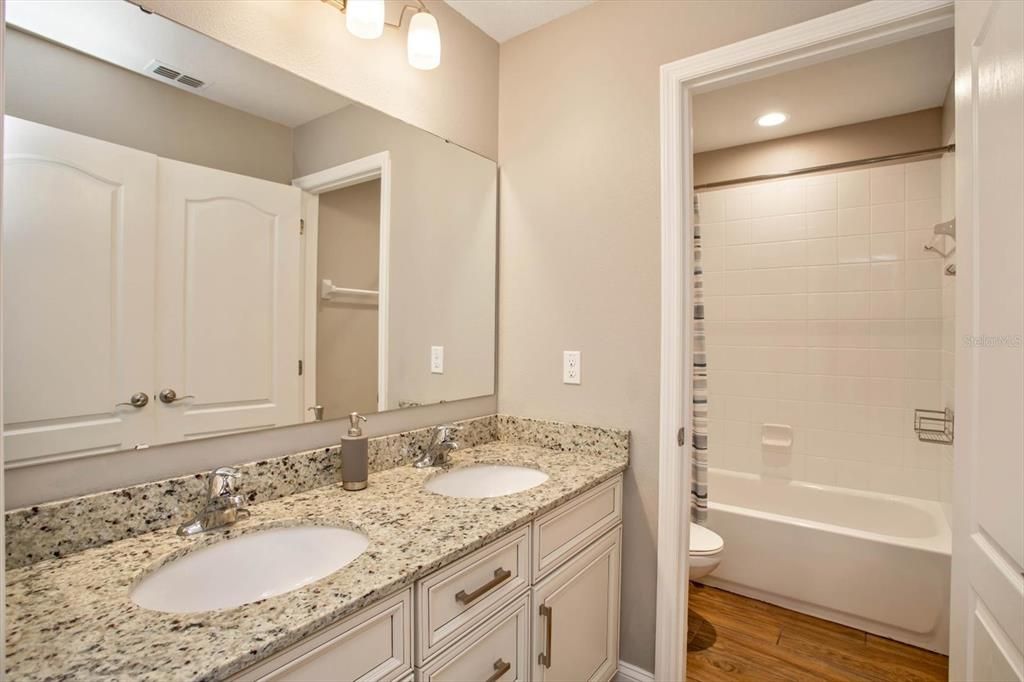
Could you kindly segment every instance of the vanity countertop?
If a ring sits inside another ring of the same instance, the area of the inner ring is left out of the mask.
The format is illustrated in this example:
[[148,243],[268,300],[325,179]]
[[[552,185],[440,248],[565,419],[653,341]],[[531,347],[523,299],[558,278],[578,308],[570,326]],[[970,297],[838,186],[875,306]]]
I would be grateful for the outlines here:
[[[11,571],[7,575],[6,674],[12,680],[101,679],[148,680],[212,680],[225,678],[402,588],[625,470],[628,458],[625,454],[576,454],[498,440],[452,454],[453,467],[479,462],[532,466],[549,473],[549,480],[534,488],[504,497],[480,499],[448,498],[426,491],[421,484],[439,470],[398,467],[371,475],[368,490],[348,493],[335,484],[252,506],[252,517],[226,531],[190,538],[179,538],[172,527]],[[140,576],[186,551],[265,527],[302,524],[330,525],[358,529],[370,537],[370,546],[355,561],[324,579],[295,591],[232,609],[194,614],[171,614],[145,610],[131,602],[128,592]]]

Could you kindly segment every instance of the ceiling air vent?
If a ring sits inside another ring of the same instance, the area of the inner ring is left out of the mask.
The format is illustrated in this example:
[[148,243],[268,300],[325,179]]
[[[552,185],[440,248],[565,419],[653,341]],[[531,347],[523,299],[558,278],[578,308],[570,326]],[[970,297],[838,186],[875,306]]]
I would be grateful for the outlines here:
[[206,84],[201,80],[188,75],[181,75],[177,80],[177,82],[190,87],[197,89],[201,88]]
[[157,60],[152,60],[144,69],[145,72],[173,82],[180,86],[195,90],[202,89],[208,85],[205,81],[192,75],[185,74],[180,70],[170,66]]
[[180,72],[174,70],[166,67],[162,65],[157,65],[151,72],[171,80],[175,80],[181,75]]

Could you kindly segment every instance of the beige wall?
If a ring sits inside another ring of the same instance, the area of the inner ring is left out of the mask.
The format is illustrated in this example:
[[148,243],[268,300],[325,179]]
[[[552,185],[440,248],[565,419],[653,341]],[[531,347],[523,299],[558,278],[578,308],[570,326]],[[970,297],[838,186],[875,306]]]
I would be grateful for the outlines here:
[[[389,409],[401,403],[428,403],[494,393],[496,229],[496,167],[491,161],[402,122],[359,105],[349,106],[295,129],[295,166],[298,177],[386,150],[390,153],[392,179],[388,338]],[[436,344],[445,347],[444,374],[431,374],[429,365],[430,347]]]
[[955,80],[951,81],[946,93],[942,108],[942,136],[943,144],[951,144],[955,143]]
[[[420,71],[408,65],[406,55],[406,31],[387,28],[381,38],[370,41],[357,38],[346,32],[343,13],[317,0],[298,2],[291,0],[188,0],[142,0],[138,3],[153,11],[295,73],[329,89],[439,135],[493,159],[497,158],[498,44],[440,0],[426,0],[438,23],[442,42],[442,63],[435,71]],[[395,21],[403,2],[389,0],[389,20]]]
[[[626,476],[621,658],[650,671],[653,667],[655,608],[659,384],[659,66],[665,63],[855,4],[842,1],[794,2],[759,0],[744,2],[640,2],[604,0],[502,44],[499,143],[501,186],[499,408],[511,414],[626,427],[632,431],[631,467]],[[561,351],[582,350],[582,386],[561,384]]]
[[[325,419],[338,419],[353,411],[369,415],[377,411],[378,377],[378,306],[376,302],[336,299],[326,300],[317,297],[316,402],[325,408]],[[335,286],[374,290],[379,287],[380,183],[377,179],[319,195],[317,242],[318,269],[317,280],[331,279]]]
[[12,67],[6,75],[7,114],[152,153],[160,156],[283,183],[292,182],[292,132],[287,127],[223,105],[8,27],[7,57]]
[[[797,169],[938,147],[944,144],[943,129],[943,108],[936,108],[803,134],[705,152],[695,155],[693,164],[695,185],[784,172]],[[695,128],[694,135],[697,140],[700,136],[700,128]]]

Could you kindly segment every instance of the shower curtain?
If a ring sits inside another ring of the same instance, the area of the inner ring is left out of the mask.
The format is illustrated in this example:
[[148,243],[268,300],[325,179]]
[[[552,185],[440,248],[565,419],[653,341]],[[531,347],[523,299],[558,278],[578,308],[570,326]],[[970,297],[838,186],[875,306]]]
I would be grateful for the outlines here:
[[699,523],[706,520],[708,495],[707,490],[708,442],[707,425],[708,408],[706,342],[704,323],[704,302],[701,230],[700,224],[695,224],[694,231],[693,258],[694,267],[692,287],[693,297],[693,376],[692,395],[693,405],[692,446],[691,520]]

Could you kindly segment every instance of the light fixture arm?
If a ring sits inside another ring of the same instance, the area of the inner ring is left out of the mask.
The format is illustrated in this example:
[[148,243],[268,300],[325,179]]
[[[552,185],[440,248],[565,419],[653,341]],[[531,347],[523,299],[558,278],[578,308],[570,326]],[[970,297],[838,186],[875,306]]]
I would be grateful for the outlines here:
[[[415,0],[415,4],[405,4],[402,8],[397,23],[390,22],[385,19],[384,24],[395,28],[401,28],[405,20],[406,12],[409,11],[413,14],[421,12],[431,14],[422,0]],[[346,11],[347,0],[323,0],[321,1],[337,9],[342,12]]]
[[414,14],[421,12],[430,13],[429,11],[421,0],[416,0],[416,5],[405,4],[402,8],[399,17],[398,23],[396,24],[385,21],[385,24],[397,28],[401,28],[407,10],[410,10]]

